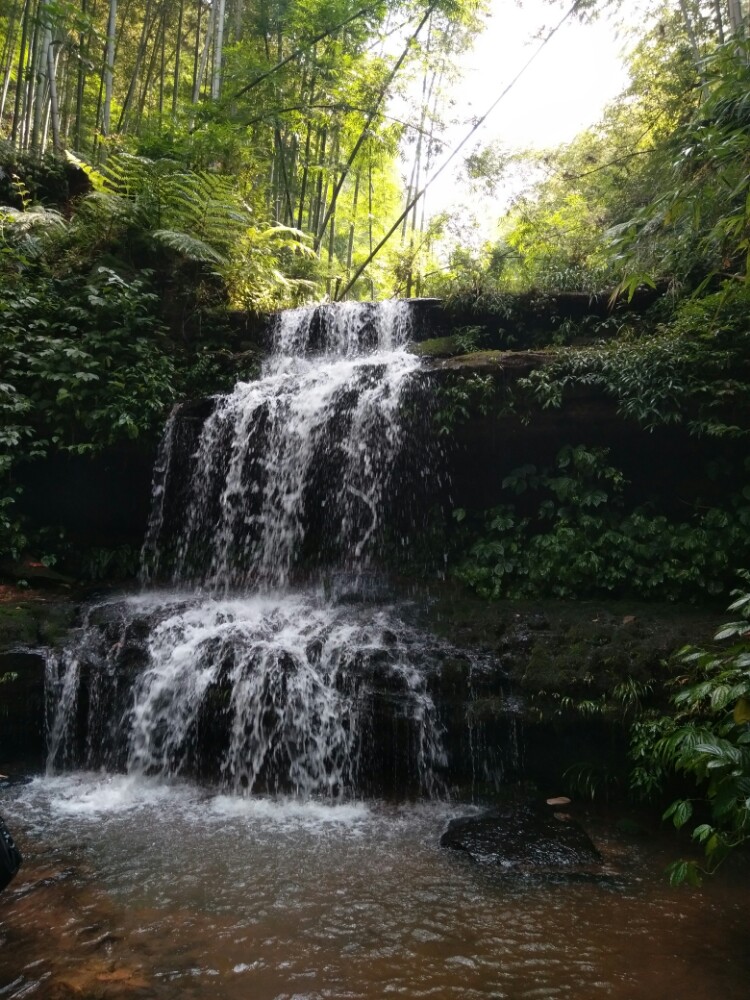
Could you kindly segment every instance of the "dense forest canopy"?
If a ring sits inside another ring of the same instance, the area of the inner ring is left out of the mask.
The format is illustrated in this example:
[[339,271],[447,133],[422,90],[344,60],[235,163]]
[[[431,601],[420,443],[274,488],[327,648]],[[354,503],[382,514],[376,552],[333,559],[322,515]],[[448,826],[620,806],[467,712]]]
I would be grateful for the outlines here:
[[747,244],[747,95],[749,86],[747,15],[736,6],[690,4],[663,4],[645,24],[627,60],[631,84],[604,112],[602,119],[561,148],[523,152],[496,144],[476,149],[467,161],[467,177],[476,185],[501,194],[504,183],[525,174],[528,182],[499,221],[498,236],[477,254],[458,247],[447,283],[458,279],[487,293],[493,289],[571,289],[593,291],[620,286],[629,294],[640,284],[666,280],[674,291],[696,288],[709,274],[744,281]]
[[[161,162],[159,173],[192,171],[232,177],[235,194],[258,232],[281,226],[306,248],[300,256],[314,257],[315,265],[298,262],[301,276],[317,280],[316,293],[334,295],[381,237],[411,190],[419,187],[439,148],[441,92],[456,58],[480,27],[481,3],[447,0],[431,3],[272,2],[268,3],[131,0],[82,0],[81,4],[42,1],[2,4],[3,36],[0,123],[7,141],[17,153],[34,156],[71,150],[94,166],[124,154]],[[383,265],[377,264],[353,292],[368,295],[384,291]],[[409,116],[401,120],[389,112],[392,95],[406,88],[420,99],[404,104]],[[398,155],[401,145],[410,148],[411,171],[406,192],[400,189]],[[404,224],[404,236],[422,222],[416,211]],[[295,273],[294,264],[285,258],[283,271]],[[242,288],[232,288],[241,301]]]
[[[183,0],[82,0],[80,4],[6,0],[0,6],[3,41],[1,57],[0,130],[8,164],[2,200],[24,210],[40,197],[48,205],[65,194],[36,187],[14,163],[70,153],[89,169],[98,192],[141,202],[143,224],[182,256],[218,264],[231,302],[260,310],[302,298],[445,293],[457,279],[505,289],[563,287],[590,289],[693,276],[712,267],[733,240],[741,253],[743,217],[721,206],[742,204],[743,125],[742,96],[747,83],[746,12],[739,0],[670,3],[655,11],[630,58],[631,87],[605,113],[601,122],[558,151],[530,152],[480,147],[466,161],[471,181],[501,192],[508,167],[522,164],[532,179],[500,224],[499,238],[478,255],[458,246],[447,268],[439,253],[452,219],[427,216],[418,195],[446,157],[447,91],[490,5],[462,0],[404,4],[195,2]],[[549,10],[549,18],[590,17],[618,5],[579,2]],[[181,215],[185,190],[202,187],[203,203]],[[28,186],[25,195],[11,179],[14,173]]]

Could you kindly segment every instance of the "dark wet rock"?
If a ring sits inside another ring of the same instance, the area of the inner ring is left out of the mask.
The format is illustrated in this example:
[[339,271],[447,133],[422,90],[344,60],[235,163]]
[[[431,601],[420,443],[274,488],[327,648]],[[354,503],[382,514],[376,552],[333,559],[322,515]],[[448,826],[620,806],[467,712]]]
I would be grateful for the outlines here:
[[15,582],[22,581],[31,587],[60,589],[60,587],[73,584],[72,578],[53,569],[42,562],[27,556],[18,560],[7,559],[0,561],[0,578]]
[[625,678],[645,684],[665,678],[664,662],[675,649],[700,642],[719,627],[725,616],[724,609],[652,602],[619,601],[499,600],[490,602],[448,584],[441,590],[434,588],[435,598],[421,606],[417,621],[422,628],[464,648],[481,650],[504,670],[502,678],[489,668],[480,676],[475,672],[471,680],[474,696],[497,693],[509,679],[514,691],[543,709],[559,708],[560,697],[587,698],[609,695]]
[[441,846],[464,852],[476,863],[512,873],[524,874],[595,873],[601,861],[601,856],[582,827],[566,815],[557,817],[550,808],[531,805],[509,805],[495,808],[476,816],[464,817],[452,820],[440,841]]
[[439,676],[434,685],[435,690],[438,694],[449,697],[468,697],[472,678],[472,663],[467,657],[453,656],[445,659],[442,665]]
[[0,752],[4,761],[18,756],[35,763],[43,759],[45,744],[44,721],[44,682],[46,662],[46,650],[18,648],[0,652],[0,675],[3,679],[2,690],[2,737],[0,741]]
[[0,776],[0,789],[16,788],[30,784],[34,779],[32,775],[19,774],[21,775],[5,776]]
[[62,595],[35,594],[23,597],[16,591],[16,599],[0,600],[0,652],[14,648],[41,645],[55,645],[63,640],[75,620],[77,612],[77,603],[66,594]]

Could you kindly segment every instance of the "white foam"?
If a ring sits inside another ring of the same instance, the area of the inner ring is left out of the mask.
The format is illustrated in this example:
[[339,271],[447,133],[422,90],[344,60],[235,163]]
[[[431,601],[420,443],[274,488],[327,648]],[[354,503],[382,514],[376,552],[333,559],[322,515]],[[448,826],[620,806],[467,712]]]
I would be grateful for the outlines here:
[[[83,682],[78,659],[97,666],[85,672],[89,693],[88,743],[83,763],[87,768],[125,764],[129,776],[172,778],[191,773],[196,729],[204,710],[214,726],[224,728],[226,747],[215,762],[214,776],[239,796],[255,792],[294,791],[303,802],[347,801],[357,787],[360,770],[366,768],[371,707],[375,696],[369,663],[376,662],[380,680],[399,692],[399,710],[408,716],[413,734],[410,767],[425,794],[441,793],[435,767],[445,763],[435,706],[427,685],[432,640],[407,626],[390,607],[363,609],[326,603],[317,591],[224,598],[152,593],[100,605],[85,634],[49,675],[51,733],[49,770],[77,763],[75,740],[79,688]],[[95,813],[104,801],[128,809],[139,801],[118,784],[74,807]],[[132,680],[124,686],[120,656],[123,649]]]
[[220,795],[211,800],[209,804],[209,814],[217,818],[238,818],[267,821],[283,825],[288,824],[310,826],[330,824],[343,825],[351,825],[365,821],[372,816],[371,808],[362,802],[334,804],[311,800],[305,801],[288,797],[279,798],[257,797],[244,797]]
[[220,826],[228,821],[261,826],[320,829],[326,827],[354,827],[374,818],[374,811],[363,802],[331,803],[314,800],[304,801],[290,797],[212,795],[199,787],[136,775],[110,775],[88,772],[77,772],[71,775],[39,777],[22,789],[18,802],[32,813],[46,812],[86,823],[141,812],[179,815],[181,822],[202,823]]
[[78,772],[71,775],[39,778],[34,780],[31,790],[35,798],[47,801],[52,812],[85,820],[96,820],[103,816],[110,816],[137,810],[159,808],[166,805],[175,806],[181,801],[194,798],[195,792],[183,787],[138,776],[117,774],[107,775]]

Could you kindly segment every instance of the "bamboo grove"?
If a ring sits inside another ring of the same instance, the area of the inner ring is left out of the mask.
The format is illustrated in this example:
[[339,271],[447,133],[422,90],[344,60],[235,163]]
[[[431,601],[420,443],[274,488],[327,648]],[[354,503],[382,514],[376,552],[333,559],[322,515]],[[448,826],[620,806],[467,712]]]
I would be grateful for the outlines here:
[[[279,226],[297,234],[315,261],[305,265],[333,298],[345,288],[430,171],[441,148],[441,98],[457,53],[467,45],[479,24],[481,5],[461,0],[363,3],[353,0],[0,0],[0,135],[13,151],[28,157],[72,153],[94,167],[121,153],[179,162],[184,168],[232,176],[259,225]],[[420,291],[413,264],[429,243],[422,206],[414,206],[386,252],[373,262],[351,294],[377,295],[388,271],[393,291],[409,294]]]

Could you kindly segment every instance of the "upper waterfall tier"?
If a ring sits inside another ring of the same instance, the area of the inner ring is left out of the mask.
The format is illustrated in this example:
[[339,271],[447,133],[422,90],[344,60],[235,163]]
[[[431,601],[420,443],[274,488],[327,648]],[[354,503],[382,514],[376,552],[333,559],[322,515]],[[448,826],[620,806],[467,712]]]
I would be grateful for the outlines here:
[[[409,302],[401,299],[381,302],[346,302],[303,307],[284,311],[276,317],[272,339],[272,356],[298,356],[313,353],[342,358],[354,358],[377,351],[391,351],[405,346],[412,336],[412,310]],[[265,366],[273,366],[273,360],[269,359]]]
[[[238,383],[233,392],[216,398],[202,427],[175,414],[167,425],[155,471],[152,512],[144,552],[145,580],[197,585],[220,591],[251,587],[277,588],[286,586],[294,569],[304,562],[364,568],[383,545],[394,504],[403,512],[427,508],[415,499],[435,474],[429,446],[414,447],[420,425],[430,412],[425,399],[407,408],[406,404],[420,388],[414,376],[420,361],[405,350],[410,330],[410,304],[396,301],[380,303],[346,303],[288,310],[277,317],[272,350],[256,381]],[[403,417],[409,408],[408,435]]]

